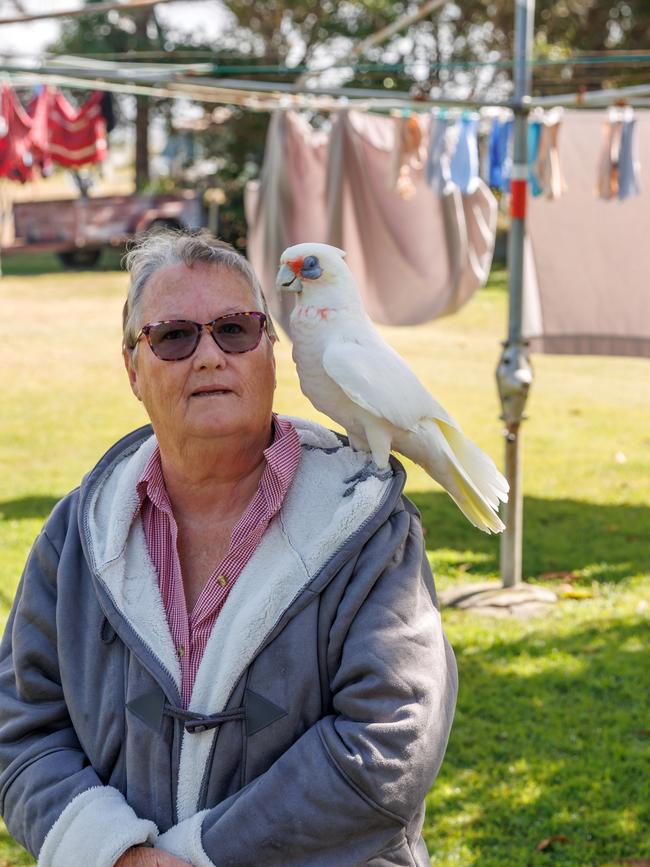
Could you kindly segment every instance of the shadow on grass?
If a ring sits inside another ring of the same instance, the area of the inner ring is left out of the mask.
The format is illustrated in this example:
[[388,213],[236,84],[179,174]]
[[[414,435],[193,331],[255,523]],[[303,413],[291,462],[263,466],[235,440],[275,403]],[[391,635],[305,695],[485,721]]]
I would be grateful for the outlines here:
[[31,519],[35,518],[44,519],[48,516],[60,498],[46,495],[39,496],[28,496],[16,499],[4,501],[0,501],[0,521]]
[[[517,867],[546,864],[580,867],[605,864],[609,859],[650,857],[650,730],[648,726],[648,696],[650,692],[650,651],[647,640],[648,621],[641,617],[625,620],[614,617],[580,625],[567,634],[541,627],[514,641],[500,636],[498,629],[487,630],[483,637],[459,631],[453,641],[459,665],[460,689],[458,707],[448,750],[438,781],[429,796],[425,832],[434,863],[461,863],[445,856],[463,849],[462,863],[487,867]],[[546,852],[535,851],[538,842],[562,834],[568,839],[550,846]]]
[[[52,273],[58,273],[77,270],[65,268],[55,253],[21,253],[2,257],[2,273],[6,276],[31,276]],[[100,258],[96,265],[91,268],[80,268],[79,271],[85,271],[89,272],[122,270],[121,265],[121,259],[124,254],[124,250],[114,249],[104,249],[101,254]]]
[[[650,507],[631,505],[604,505],[568,500],[549,500],[526,496],[524,500],[524,516],[523,571],[527,579],[540,579],[547,573],[563,571],[584,571],[580,577],[590,581],[617,583],[630,576],[650,573]],[[446,494],[440,492],[409,492],[409,496],[421,512],[426,535],[426,543],[436,571],[457,577],[461,572],[471,580],[472,571],[479,577],[498,573],[499,538],[481,533],[471,526]]]

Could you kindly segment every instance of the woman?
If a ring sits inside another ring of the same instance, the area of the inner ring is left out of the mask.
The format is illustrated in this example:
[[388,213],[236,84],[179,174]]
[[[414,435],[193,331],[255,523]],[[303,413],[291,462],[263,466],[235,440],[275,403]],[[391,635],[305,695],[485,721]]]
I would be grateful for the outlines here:
[[456,677],[454,658],[442,632],[418,516],[403,494],[404,470],[394,460],[392,478],[359,480],[352,496],[342,496],[364,461],[340,436],[314,423],[273,415],[274,332],[258,282],[243,257],[208,236],[165,234],[148,238],[128,256],[131,283],[124,313],[124,358],[132,390],[143,403],[152,424],[123,438],[54,510],[34,545],[15,599],[0,651],[0,808],[10,831],[45,867],[215,865],[429,865],[421,834],[425,796],[442,761],[455,705]]

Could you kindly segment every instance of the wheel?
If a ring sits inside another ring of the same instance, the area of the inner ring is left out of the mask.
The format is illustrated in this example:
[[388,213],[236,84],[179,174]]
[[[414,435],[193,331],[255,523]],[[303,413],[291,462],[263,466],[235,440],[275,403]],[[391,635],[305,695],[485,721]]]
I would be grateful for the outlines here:
[[71,251],[63,251],[56,254],[64,267],[78,269],[93,268],[97,263],[101,255],[101,250],[94,248],[78,248]]

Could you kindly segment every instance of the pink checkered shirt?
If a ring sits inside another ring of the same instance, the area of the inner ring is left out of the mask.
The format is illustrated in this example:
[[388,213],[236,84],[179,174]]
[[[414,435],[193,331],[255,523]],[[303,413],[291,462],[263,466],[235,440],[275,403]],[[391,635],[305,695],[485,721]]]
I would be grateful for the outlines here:
[[155,448],[137,483],[139,510],[150,556],[158,574],[160,590],[173,640],[179,656],[182,679],[182,707],[188,707],[197,671],[214,624],[236,580],[259,544],[270,521],[279,510],[296,472],[300,457],[300,442],[293,424],[274,415],[274,441],[264,452],[266,463],[257,492],[233,529],[227,554],[216,567],[200,594],[193,611],[188,614],[177,547],[178,530],[164,482],[159,447]]

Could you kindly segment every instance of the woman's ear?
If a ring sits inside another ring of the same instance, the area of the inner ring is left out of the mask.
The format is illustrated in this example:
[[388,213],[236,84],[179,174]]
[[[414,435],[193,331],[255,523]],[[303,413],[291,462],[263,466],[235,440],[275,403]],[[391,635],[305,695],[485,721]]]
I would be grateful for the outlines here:
[[137,379],[137,372],[135,364],[135,351],[130,352],[127,348],[123,348],[123,358],[129,381],[132,391],[137,399],[141,401],[142,400]]

